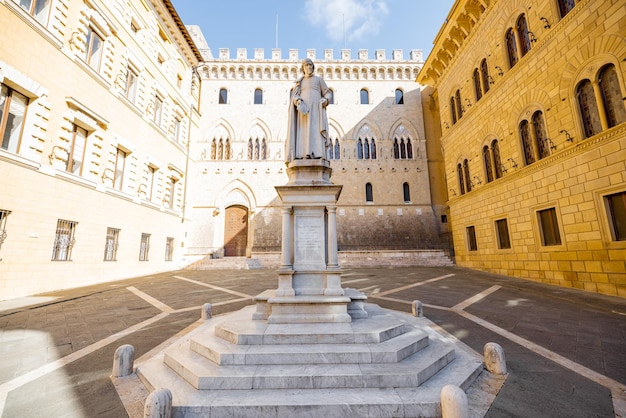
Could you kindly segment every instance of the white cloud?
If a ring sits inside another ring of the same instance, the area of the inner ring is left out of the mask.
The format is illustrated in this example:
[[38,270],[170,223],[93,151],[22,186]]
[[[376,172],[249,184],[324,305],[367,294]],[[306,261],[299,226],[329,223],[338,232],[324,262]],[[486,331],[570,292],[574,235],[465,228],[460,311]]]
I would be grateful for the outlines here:
[[324,30],[329,38],[336,42],[343,40],[344,32],[348,41],[356,40],[362,40],[369,36],[378,34],[384,19],[389,13],[386,0],[305,0],[305,7],[306,18],[311,26]]

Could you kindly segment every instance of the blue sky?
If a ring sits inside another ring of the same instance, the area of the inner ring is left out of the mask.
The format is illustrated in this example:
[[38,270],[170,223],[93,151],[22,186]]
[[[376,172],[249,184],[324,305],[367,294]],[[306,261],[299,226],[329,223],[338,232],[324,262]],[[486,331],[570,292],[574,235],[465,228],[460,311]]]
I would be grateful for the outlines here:
[[255,48],[265,48],[265,58],[271,57],[271,49],[276,47],[278,37],[278,47],[282,49],[282,57],[286,58],[290,48],[300,49],[300,57],[304,56],[306,49],[315,48],[320,59],[324,49],[334,49],[334,57],[339,59],[341,48],[351,49],[351,58],[356,58],[358,49],[369,49],[369,58],[373,59],[375,49],[384,49],[389,59],[393,49],[404,49],[404,58],[409,58],[409,51],[413,49],[423,49],[425,59],[432,48],[432,43],[455,0],[232,0],[228,1],[212,0],[171,0],[185,25],[199,25],[215,57],[219,48],[230,48],[231,57],[235,56],[236,48],[247,48],[248,57],[252,57]]

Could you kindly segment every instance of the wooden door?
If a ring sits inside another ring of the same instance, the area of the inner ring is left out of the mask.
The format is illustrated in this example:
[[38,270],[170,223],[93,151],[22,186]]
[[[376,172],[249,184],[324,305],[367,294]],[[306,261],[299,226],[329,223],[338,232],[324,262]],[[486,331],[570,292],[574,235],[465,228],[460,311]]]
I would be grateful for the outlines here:
[[245,256],[248,237],[248,209],[243,206],[232,206],[225,209],[225,217],[224,248],[224,256]]

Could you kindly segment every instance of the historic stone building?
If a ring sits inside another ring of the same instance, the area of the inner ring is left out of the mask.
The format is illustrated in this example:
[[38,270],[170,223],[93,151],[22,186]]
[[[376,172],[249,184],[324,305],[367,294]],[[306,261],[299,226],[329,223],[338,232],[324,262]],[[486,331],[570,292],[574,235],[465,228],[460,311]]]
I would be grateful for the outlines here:
[[187,222],[185,207],[189,140],[199,125],[198,101],[199,81],[190,70],[201,61],[201,56],[169,1],[127,0],[36,0],[30,1],[2,0],[0,4],[0,138],[0,176],[3,180],[0,196],[0,299],[175,269],[179,267]]
[[626,95],[626,3],[622,0],[458,0],[453,6],[417,81],[433,87],[440,118],[452,231],[457,265],[614,295],[626,296],[626,122],[624,99]]
[[202,118],[199,137],[192,142],[191,153],[197,172],[193,175],[190,208],[194,224],[186,248],[189,259],[247,256],[269,266],[277,262],[280,249],[281,221],[280,201],[274,187],[287,183],[284,146],[286,137],[289,95],[294,82],[301,74],[301,60],[306,57],[314,59],[316,74],[323,77],[333,92],[333,101],[328,107],[331,146],[326,157],[331,161],[333,183],[343,185],[337,212],[338,245],[343,265],[353,262],[365,263],[369,257],[382,264],[385,257],[394,257],[405,263],[428,262],[428,258],[443,253],[416,250],[449,249],[445,200],[433,184],[443,185],[440,147],[429,143],[422,114],[424,94],[415,80],[423,63],[421,51],[413,50],[406,59],[401,50],[395,50],[389,58],[383,49],[375,51],[359,50],[355,58],[348,49],[339,52],[325,50],[319,55],[312,49],[299,56],[299,50],[273,50],[268,58],[263,49],[255,49],[251,57],[245,49],[238,49],[234,58],[228,49],[221,49],[216,57],[212,56],[198,28],[189,28],[205,56],[205,61],[198,69],[202,81],[201,108]]

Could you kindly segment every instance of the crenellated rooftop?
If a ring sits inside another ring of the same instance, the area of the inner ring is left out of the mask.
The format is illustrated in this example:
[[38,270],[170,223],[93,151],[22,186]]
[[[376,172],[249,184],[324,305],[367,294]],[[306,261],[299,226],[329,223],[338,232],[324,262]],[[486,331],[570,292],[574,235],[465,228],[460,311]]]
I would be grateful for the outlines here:
[[[303,56],[298,49],[289,49],[287,55],[283,56],[282,49],[278,48],[271,49],[271,57],[266,57],[264,48],[255,48],[253,53],[250,57],[246,48],[237,48],[235,56],[231,56],[230,48],[220,48],[217,60],[256,60],[256,61],[268,59],[275,61],[285,60],[286,61],[296,61],[306,58],[310,58],[316,61],[370,61],[374,62],[387,61],[386,51],[383,49],[375,49],[373,57],[370,57],[370,53],[368,49],[359,49],[356,58],[353,57],[351,49],[342,49],[337,57],[333,49],[324,49],[322,55],[318,57],[316,49],[305,49]],[[416,49],[410,51],[408,60],[418,63],[423,63],[423,55],[422,50]],[[404,54],[402,49],[395,49],[391,51],[391,61],[406,61]]]

